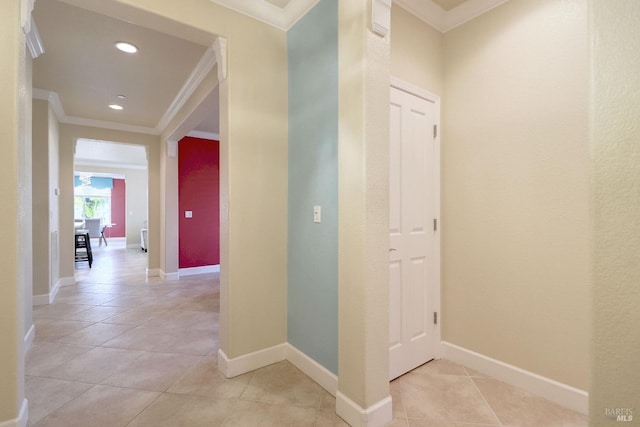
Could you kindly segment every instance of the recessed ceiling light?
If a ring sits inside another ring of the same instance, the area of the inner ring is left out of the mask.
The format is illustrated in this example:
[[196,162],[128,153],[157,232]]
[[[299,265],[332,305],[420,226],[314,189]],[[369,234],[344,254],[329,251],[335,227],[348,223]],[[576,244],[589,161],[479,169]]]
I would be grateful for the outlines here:
[[125,99],[127,97],[124,95],[120,94],[116,96],[118,97],[117,98],[121,99]]
[[137,52],[138,48],[134,45],[130,43],[126,42],[119,41],[114,44],[116,48],[123,52],[132,54]]
[[123,107],[120,105],[115,104],[111,104],[110,106],[109,104],[109,108],[113,109],[114,110],[123,110]]

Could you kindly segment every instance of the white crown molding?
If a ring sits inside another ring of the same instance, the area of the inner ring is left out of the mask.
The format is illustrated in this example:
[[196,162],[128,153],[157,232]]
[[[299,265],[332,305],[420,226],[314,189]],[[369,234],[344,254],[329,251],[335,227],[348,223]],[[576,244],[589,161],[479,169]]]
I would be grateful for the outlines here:
[[218,37],[215,41],[213,47],[215,54],[215,58],[218,65],[218,78],[219,82],[223,82],[226,78],[227,72],[227,39],[222,37]]
[[453,29],[509,1],[510,0],[467,0],[466,2],[455,8],[447,12],[445,18],[445,32]]
[[139,133],[153,135],[160,135],[160,131],[155,128],[112,122],[84,118],[72,116],[65,116],[64,120],[59,120],[63,123],[71,124],[75,125],[116,130],[128,132]]
[[31,15],[35,5],[35,0],[21,0],[21,26],[23,30],[26,34],[30,32],[30,27],[33,23],[33,20],[31,19]]
[[446,11],[432,1],[416,0],[393,0],[395,4],[403,8],[436,29],[441,32],[445,33],[505,3],[510,0],[468,0],[456,8]]
[[392,0],[373,0],[372,7],[372,27],[374,32],[384,37],[388,34],[390,30],[391,12]]
[[159,121],[155,128],[160,135],[163,131],[184,105],[216,63],[216,53],[214,48],[208,48],[203,55],[198,63],[185,82],[165,113]]
[[35,22],[31,16],[30,18],[30,25],[28,31],[23,29],[25,32],[26,40],[26,44],[33,60],[45,52],[44,47],[41,39]]
[[190,137],[197,138],[205,139],[219,141],[220,137],[219,134],[210,132],[201,131],[195,130],[193,130],[185,135]]
[[320,1],[318,0],[291,0],[284,9],[265,1],[251,0],[209,0],[215,3],[232,10],[282,30],[287,31],[300,19]]
[[166,141],[167,151],[167,153],[168,157],[175,158],[177,157],[177,153],[178,141],[170,139]]

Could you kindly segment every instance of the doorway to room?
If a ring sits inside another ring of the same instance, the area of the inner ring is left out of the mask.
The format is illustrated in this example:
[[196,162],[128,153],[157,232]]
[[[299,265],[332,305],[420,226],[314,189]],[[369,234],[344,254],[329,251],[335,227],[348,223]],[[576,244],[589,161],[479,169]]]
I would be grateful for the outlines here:
[[87,231],[93,248],[106,247],[111,243],[112,247],[146,249],[144,237],[148,222],[148,170],[146,148],[140,145],[83,139],[79,139],[76,143],[74,159],[74,229]]

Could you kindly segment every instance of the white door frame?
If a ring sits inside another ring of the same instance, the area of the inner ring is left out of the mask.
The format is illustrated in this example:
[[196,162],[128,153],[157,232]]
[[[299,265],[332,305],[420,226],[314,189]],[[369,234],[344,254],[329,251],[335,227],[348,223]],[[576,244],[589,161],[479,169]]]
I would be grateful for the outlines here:
[[435,186],[434,193],[434,211],[437,222],[437,227],[434,237],[434,308],[438,316],[438,321],[435,329],[434,342],[436,360],[442,358],[441,331],[442,316],[441,309],[441,248],[440,239],[442,226],[441,221],[441,213],[440,209],[441,201],[441,148],[440,144],[441,138],[440,107],[440,96],[398,78],[391,76],[390,81],[390,86],[413,95],[434,103],[435,113],[434,121],[437,129],[437,133],[434,142],[434,160],[435,158],[434,173]]

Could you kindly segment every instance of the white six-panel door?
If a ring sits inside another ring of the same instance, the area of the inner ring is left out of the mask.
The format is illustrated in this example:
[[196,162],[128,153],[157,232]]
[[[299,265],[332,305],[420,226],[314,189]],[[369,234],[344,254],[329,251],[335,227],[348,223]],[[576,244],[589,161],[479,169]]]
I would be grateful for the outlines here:
[[437,327],[433,319],[438,305],[435,300],[437,283],[436,265],[437,235],[436,226],[437,212],[438,158],[434,126],[437,120],[437,110],[434,102],[391,86],[390,120],[390,379],[395,378],[436,357],[436,337]]

